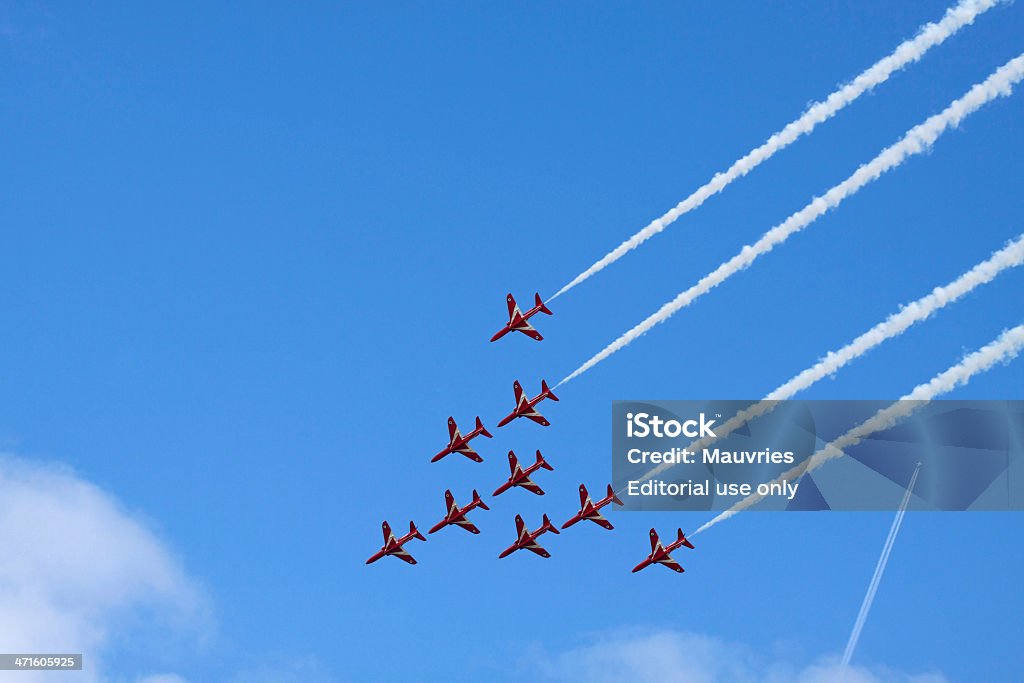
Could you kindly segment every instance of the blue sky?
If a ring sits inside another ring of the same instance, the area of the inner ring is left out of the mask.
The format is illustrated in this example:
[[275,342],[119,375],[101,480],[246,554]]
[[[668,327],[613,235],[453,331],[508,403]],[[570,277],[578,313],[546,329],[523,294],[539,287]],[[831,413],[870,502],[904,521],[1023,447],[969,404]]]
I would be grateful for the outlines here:
[[[283,5],[0,3],[0,223],[2,234],[0,449],[23,462],[67,465],[148,531],[208,604],[201,617],[168,618],[167,635],[124,608],[104,623],[113,635],[96,646],[112,681],[168,670],[188,681],[313,679],[334,680],[532,680],[536,663],[574,662],[592,643],[623,634],[698,634],[798,668],[841,652],[891,519],[891,514],[747,514],[718,527],[682,558],[688,573],[628,572],[647,552],[647,528],[694,528],[704,516],[616,515],[613,533],[588,524],[551,540],[552,559],[496,556],[513,539],[516,512],[534,526],[545,511],[560,521],[575,512],[578,483],[600,490],[610,477],[609,402],[618,399],[755,399],[907,303],[961,273],[1021,232],[1024,93],[992,104],[749,269],[559,392],[549,429],[514,423],[480,446],[486,462],[427,461],[445,442],[448,415],[467,428],[478,413],[491,426],[511,408],[514,378],[534,393],[542,377],[556,381],[717,265],[1024,49],[1024,7],[1000,6],[617,264],[557,300],[540,345],[522,337],[486,342],[504,321],[504,295],[551,294],[597,258],[946,10],[945,2],[912,3],[499,4]],[[941,672],[949,681],[1012,681],[1022,668],[1019,514],[909,514],[857,652],[857,664],[914,673]],[[1010,272],[800,397],[893,399],[1021,321],[1024,273]],[[539,447],[552,465],[543,499],[513,490],[476,515],[480,538],[450,528],[411,548],[421,565],[362,563],[380,544],[380,520],[429,528],[443,513],[443,491],[488,493],[505,479],[508,448],[527,455]],[[1021,398],[1024,360],[982,375],[951,398]]]

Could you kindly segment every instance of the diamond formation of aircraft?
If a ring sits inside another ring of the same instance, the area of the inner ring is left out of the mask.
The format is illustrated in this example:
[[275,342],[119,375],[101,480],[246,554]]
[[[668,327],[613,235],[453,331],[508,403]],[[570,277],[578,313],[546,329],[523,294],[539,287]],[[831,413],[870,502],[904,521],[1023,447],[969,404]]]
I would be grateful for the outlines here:
[[465,517],[467,513],[478,507],[484,510],[490,509],[482,500],[477,491],[473,489],[471,502],[460,508],[456,503],[452,493],[449,489],[445,491],[446,511],[445,517],[430,529],[428,533],[433,534],[448,525],[454,525],[459,526],[474,534],[480,533],[478,528]]
[[681,529],[677,531],[677,540],[666,546],[662,545],[654,528],[650,530],[651,553],[646,559],[633,568],[632,572],[637,572],[652,564],[661,564],[679,573],[683,573],[685,569],[669,556],[672,551],[682,546],[693,549],[694,547],[686,538]]
[[419,532],[411,520],[408,534],[396,539],[387,521],[384,521],[382,525],[384,544],[379,551],[370,557],[365,564],[370,564],[388,555],[394,556],[412,565],[417,564],[417,561],[402,546],[414,538],[423,541],[427,539]]
[[608,485],[606,497],[594,503],[591,499],[585,485],[581,484],[579,488],[580,502],[581,507],[578,513],[562,525],[561,529],[567,529],[582,520],[589,520],[609,530],[615,528],[608,520],[600,514],[599,510],[610,504],[623,505],[622,501],[616,496],[611,485]]
[[[624,505],[609,483],[605,497],[594,503],[585,485],[579,485],[580,510],[560,527],[565,530],[584,520],[588,520],[608,530],[615,528],[600,512],[606,505]],[[436,462],[453,453],[459,453],[479,464],[483,459],[469,444],[475,437],[493,438],[478,416],[473,430],[463,435],[452,417],[448,417],[449,445],[434,456],[430,462]],[[450,489],[445,492],[446,513],[444,517],[428,531],[431,535],[450,525],[459,526],[475,535],[481,532],[466,516],[475,508],[490,509],[474,488],[470,502],[460,508]],[[554,470],[543,458],[540,450],[536,450],[536,461],[524,469],[511,449],[508,453],[510,476],[492,495],[497,496],[514,487],[521,487],[537,495],[544,495],[544,491],[529,477],[540,469]],[[525,394],[519,381],[513,383],[516,405],[512,412],[496,425],[502,427],[522,416],[546,427],[551,423],[536,410],[536,405],[546,399],[559,401],[543,379],[540,393],[531,399]],[[538,538],[546,533],[561,534],[544,513],[541,526],[531,532],[519,514],[515,518],[517,536],[515,542],[499,554],[498,558],[504,558],[519,550],[526,549],[544,558],[550,558],[550,553],[538,543]],[[520,332],[538,341],[544,338],[527,321],[538,313],[552,314],[539,295],[535,294],[535,306],[523,314],[510,293],[507,297],[509,321],[490,341],[496,341],[512,331]],[[413,539],[427,541],[411,520],[408,533],[397,538],[385,520],[382,525],[384,545],[365,562],[371,564],[386,556],[393,556],[411,565],[418,563],[403,546]],[[631,570],[635,573],[653,564],[661,564],[678,573],[686,571],[671,556],[671,552],[681,547],[694,548],[679,528],[675,542],[663,546],[654,528],[650,532],[651,554]]]
[[544,514],[541,526],[531,532],[527,528],[521,516],[516,514],[515,520],[517,531],[517,540],[500,554],[498,558],[503,558],[520,549],[527,549],[544,558],[550,558],[550,553],[537,543],[537,538],[547,532],[560,534],[557,528],[553,526],[546,514]]
[[542,312],[548,315],[552,315],[551,311],[544,305],[539,293],[535,293],[535,306],[523,314],[518,307],[511,293],[507,297],[507,302],[509,321],[504,327],[491,338],[491,342],[496,341],[512,331],[518,331],[537,341],[541,341],[543,337],[536,329],[529,324],[528,320],[538,312]]
[[483,458],[469,446],[469,442],[476,437],[481,435],[487,438],[492,438],[491,434],[486,430],[479,416],[476,417],[476,424],[474,429],[464,436],[460,432],[454,420],[450,415],[448,422],[450,441],[448,446],[433,457],[430,462],[436,462],[452,453],[459,453],[476,462],[483,462]]
[[536,462],[523,470],[515,454],[511,449],[508,454],[510,470],[510,478],[493,492],[493,496],[497,496],[513,487],[520,487],[537,495],[544,495],[544,491],[529,478],[531,474],[541,468],[551,471],[555,469],[545,461],[540,450],[536,450]]
[[557,402],[559,400],[551,391],[546,382],[542,380],[540,393],[532,399],[527,398],[519,382],[515,381],[513,385],[515,396],[516,406],[512,412],[498,423],[498,427],[502,427],[517,418],[525,417],[545,427],[550,425],[548,420],[535,410],[536,405],[546,398]]

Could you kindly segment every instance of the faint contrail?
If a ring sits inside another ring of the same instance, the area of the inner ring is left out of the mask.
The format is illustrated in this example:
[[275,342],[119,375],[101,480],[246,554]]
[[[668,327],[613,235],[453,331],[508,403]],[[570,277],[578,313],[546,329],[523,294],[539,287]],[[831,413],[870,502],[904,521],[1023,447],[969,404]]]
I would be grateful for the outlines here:
[[[819,380],[831,375],[849,363],[886,341],[901,334],[914,324],[926,319],[939,310],[961,298],[978,287],[991,281],[1003,271],[1024,264],[1024,235],[1021,235],[948,284],[935,288],[928,294],[906,305],[840,349],[828,353],[814,365],[804,370],[769,393],[759,402],[738,412],[715,429],[716,437],[706,437],[692,442],[685,450],[696,452],[725,437],[744,424],[773,410],[778,402],[790,399],[799,392],[810,387]],[[639,481],[645,481],[674,466],[674,463],[661,463],[641,477]]]
[[890,556],[895,540],[900,528],[920,471],[921,464],[919,462],[911,477],[884,545],[861,606],[842,658],[840,666],[844,681],[848,667],[865,623]]
[[684,214],[700,206],[706,199],[722,190],[733,181],[747,174],[757,166],[805,134],[810,133],[817,125],[833,116],[864,93],[887,80],[893,73],[922,58],[929,49],[940,44],[966,26],[970,25],[976,17],[997,4],[1001,0],[963,0],[957,5],[949,9],[940,21],[924,25],[914,38],[903,42],[889,55],[877,62],[850,82],[828,96],[824,102],[815,103],[801,116],[770,137],[766,142],[735,162],[724,172],[716,174],[713,178],[661,217],[653,221],[580,274],[548,300],[553,300],[606,267],[662,230]]
[[[892,427],[924,404],[968,382],[973,375],[987,370],[999,362],[1007,362],[1016,357],[1024,346],[1024,324],[1003,332],[995,341],[966,356],[962,361],[936,376],[926,384],[919,385],[896,402],[878,412],[866,421],[853,428],[771,482],[777,484],[793,480],[816,469],[826,462],[844,455],[844,450],[854,446],[871,434]],[[694,534],[698,534],[748,508],[763,499],[764,495],[754,494],[745,498],[700,527]]]
[[849,177],[767,232],[755,244],[745,246],[739,253],[614,341],[560,381],[559,385],[569,381],[591,368],[715,287],[734,274],[748,267],[760,256],[769,252],[797,232],[801,231],[830,209],[836,207],[845,199],[886,172],[898,166],[909,157],[927,150],[947,128],[958,126],[963,119],[986,103],[998,97],[1011,95],[1013,86],[1024,77],[1024,54],[1002,66],[984,81],[974,86],[962,97],[954,101],[944,110],[909,130],[901,140],[884,150],[869,162],[861,166]]

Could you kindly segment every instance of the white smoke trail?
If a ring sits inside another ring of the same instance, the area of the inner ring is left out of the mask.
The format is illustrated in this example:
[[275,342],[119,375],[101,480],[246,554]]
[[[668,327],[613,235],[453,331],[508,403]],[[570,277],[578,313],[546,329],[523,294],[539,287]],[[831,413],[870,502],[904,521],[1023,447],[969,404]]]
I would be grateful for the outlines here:
[[890,556],[894,543],[899,531],[920,471],[921,464],[919,462],[911,477],[884,545],[873,575],[861,606],[842,658],[840,668],[843,673],[843,680],[862,631]]
[[849,177],[767,232],[755,244],[744,246],[739,253],[614,341],[560,381],[559,385],[566,383],[596,365],[720,284],[734,274],[748,267],[757,259],[812,223],[819,217],[886,172],[900,165],[909,157],[929,149],[939,136],[951,127],[956,127],[964,118],[995,98],[1010,95],[1014,85],[1024,77],[1024,55],[1020,55],[1002,66],[984,81],[974,86],[962,97],[954,101],[944,110],[909,130],[900,141],[885,149],[869,162],[861,166]]
[[[986,371],[997,363],[1010,361],[1018,355],[1024,346],[1024,324],[1003,332],[995,341],[966,356],[962,361],[936,376],[926,384],[919,385],[896,402],[878,412],[866,421],[853,428],[771,482],[775,484],[791,481],[818,468],[826,462],[844,455],[844,450],[854,446],[871,434],[891,427],[931,400],[967,383],[976,374]],[[721,513],[698,529],[694,535],[698,534],[763,500],[764,495],[752,494]]]
[[[716,437],[705,437],[690,444],[686,450],[696,452],[725,437],[744,424],[773,410],[778,403],[788,399],[822,379],[833,374],[846,365],[884,342],[901,334],[914,324],[925,320],[942,308],[955,302],[978,287],[991,281],[1006,269],[1019,266],[1024,262],[1024,235],[1020,235],[1005,246],[945,286],[936,287],[928,294],[907,305],[836,351],[829,352],[818,363],[804,370],[769,393],[758,403],[738,412],[715,429]],[[639,479],[645,481],[674,466],[674,463],[661,463]]]
[[885,341],[901,334],[912,325],[926,319],[946,305],[953,303],[979,286],[991,281],[1005,269],[1018,266],[1024,263],[1024,235],[1020,235],[987,259],[945,286],[937,287],[929,294],[909,304],[869,330],[838,351],[828,353],[818,364],[802,372],[766,396],[765,400],[783,400],[823,378],[834,373],[843,366]]
[[957,6],[948,9],[941,21],[924,25],[914,38],[903,42],[889,55],[877,62],[850,82],[828,96],[824,102],[815,103],[801,116],[770,137],[766,142],[735,162],[724,172],[718,174],[665,214],[652,222],[621,244],[560,289],[549,301],[554,299],[586,280],[667,227],[682,215],[700,206],[705,200],[721,191],[732,182],[748,173],[761,163],[840,111],[864,93],[884,82],[895,72],[921,59],[928,50],[942,43],[962,28],[971,24],[977,16],[998,4],[1002,0],[962,0]]

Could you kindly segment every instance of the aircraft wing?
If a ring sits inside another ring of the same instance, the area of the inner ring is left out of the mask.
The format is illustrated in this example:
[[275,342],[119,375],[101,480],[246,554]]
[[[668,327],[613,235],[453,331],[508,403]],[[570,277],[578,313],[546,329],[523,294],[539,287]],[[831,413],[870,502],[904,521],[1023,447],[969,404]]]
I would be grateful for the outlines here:
[[516,330],[535,340],[539,341],[543,340],[542,335],[531,325],[525,320],[523,320],[513,328]]
[[527,549],[544,558],[549,558],[551,554],[541,546],[535,542],[531,542],[529,545],[523,546]]
[[463,517],[453,523],[459,526],[474,534],[480,534],[479,529],[472,523]]
[[519,382],[515,380],[513,387],[514,389],[515,399],[517,406],[521,403],[524,397],[523,391],[521,386]]
[[513,297],[512,297],[510,293],[507,297],[507,306],[509,318],[510,322],[514,320],[517,316],[521,316],[521,313]]
[[591,499],[584,486],[581,485],[579,492],[580,499],[581,509],[585,511],[591,504]]
[[396,557],[412,565],[417,564],[417,562],[408,552],[403,549],[399,549],[399,550],[393,553],[392,554]]
[[658,560],[657,562],[679,573],[683,573],[685,571],[683,567],[677,562],[669,557],[664,558],[666,559]]
[[523,416],[543,426],[550,426],[550,422],[539,413],[535,411],[530,413]]
[[652,554],[659,547],[660,541],[656,531],[652,528],[650,531],[650,539]]
[[446,490],[445,497],[447,512],[450,515],[456,506],[455,500],[450,490]]
[[526,532],[526,528],[525,523],[520,515],[517,515],[515,519],[517,531],[517,537],[521,540],[525,536]]
[[483,458],[468,445],[464,445],[456,449],[456,453],[457,452],[461,454],[478,463],[483,462]]
[[517,482],[516,481],[516,485],[525,489],[537,495],[544,495],[543,490],[536,484],[528,478],[524,478]]
[[595,512],[588,516],[586,518],[596,523],[606,529],[611,530],[615,527],[604,517],[600,513],[595,511]]
[[461,439],[461,436],[454,420],[450,417],[448,421],[448,426],[450,438],[450,443],[454,443],[457,437]]
[[382,525],[382,529],[385,548],[390,542],[394,540],[393,534],[388,522],[384,521]]

